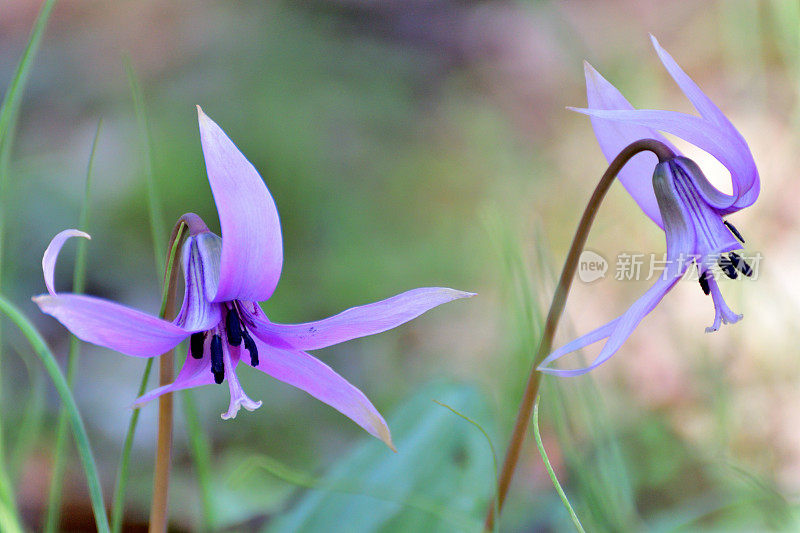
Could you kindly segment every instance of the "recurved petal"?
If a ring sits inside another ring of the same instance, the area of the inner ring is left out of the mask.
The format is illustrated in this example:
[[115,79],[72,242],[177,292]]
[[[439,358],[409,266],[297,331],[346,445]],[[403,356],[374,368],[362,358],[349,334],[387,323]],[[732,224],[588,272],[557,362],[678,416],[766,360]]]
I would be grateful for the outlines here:
[[[609,337],[600,353],[591,365],[584,368],[574,369],[558,369],[538,367],[541,372],[562,376],[575,376],[589,372],[610,358],[622,345],[628,338],[644,317],[649,314],[680,278],[682,274],[675,274],[666,279],[661,278],[638,300],[621,316],[602,327],[571,343],[572,351],[587,346],[604,338]],[[565,349],[571,345],[567,345],[550,356],[543,362],[543,366],[570,352]]]
[[199,128],[208,177],[219,215],[223,241],[219,284],[214,300],[218,302],[237,299],[255,301],[267,300],[272,294],[278,282],[282,266],[282,239],[278,214],[275,204],[266,186],[256,170],[217,124],[212,121],[198,106]]
[[76,229],[68,229],[60,232],[53,238],[43,254],[42,265],[46,287],[50,295],[55,295],[54,282],[54,274],[58,255],[64,243],[71,237],[82,237],[87,239],[91,239],[90,235]]
[[135,400],[132,407],[137,408],[154,399],[166,393],[214,383],[214,378],[210,368],[210,359],[207,354],[201,359],[194,359],[190,353],[189,353],[181,370],[173,383],[152,390]]
[[362,392],[351,384],[325,364],[311,355],[300,350],[282,350],[266,344],[257,333],[255,340],[259,353],[259,363],[256,368],[277,379],[302,390],[336,409],[359,425],[369,433],[383,441],[394,450],[389,429],[384,419]]
[[656,38],[651,34],[651,41],[662,63],[670,75],[693,105],[698,112],[705,118],[723,126],[729,127],[738,134],[727,118],[675,61],[671,55],[663,48],[660,45]]
[[[633,157],[618,174],[618,179],[641,208],[659,227],[664,227],[651,184],[652,169],[657,162],[656,156],[649,152],[643,152]],[[628,145],[640,139],[652,138],[663,142],[677,153],[676,149],[663,136],[653,129],[637,124],[618,122],[591,117],[592,126],[602,151],[609,163]],[[622,94],[587,62],[584,62],[588,108],[602,110],[630,110],[635,109]],[[575,111],[582,112],[580,109],[570,108]]]
[[33,297],[33,301],[38,305],[41,311],[54,317],[76,336],[85,341],[136,357],[151,357],[159,355],[174,347],[190,334],[187,331],[169,322],[119,304],[95,297],[72,294],[44,295]]
[[429,287],[411,290],[381,301],[349,309],[331,317],[319,321],[300,324],[276,324],[258,316],[254,317],[258,330],[267,342],[276,343],[276,338],[299,350],[310,350],[322,348],[357,338],[386,331],[402,324],[441,304],[457,299],[474,296],[474,294],[447,288]]

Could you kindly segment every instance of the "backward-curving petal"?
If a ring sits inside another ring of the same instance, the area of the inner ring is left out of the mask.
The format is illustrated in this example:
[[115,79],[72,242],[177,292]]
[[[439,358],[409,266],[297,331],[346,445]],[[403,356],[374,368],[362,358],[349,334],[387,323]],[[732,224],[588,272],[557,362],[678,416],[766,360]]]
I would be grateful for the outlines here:
[[173,383],[156,388],[139,397],[133,402],[132,407],[137,408],[142,406],[148,402],[166,393],[214,383],[214,377],[210,370],[211,364],[207,352],[204,358],[195,360],[189,352],[181,370]]
[[[538,369],[545,373],[562,376],[575,376],[589,372],[610,358],[628,338],[644,317],[649,314],[680,278],[682,274],[675,274],[665,278],[661,278],[623,314],[616,319],[571,343],[547,357]],[[607,337],[608,338],[601,351],[593,363],[584,368],[572,369],[561,369],[547,368],[543,366],[566,354],[594,343]]]
[[89,296],[73,294],[42,295],[31,298],[42,311],[54,317],[81,340],[102,346],[128,355],[140,357],[151,357],[159,355],[173,348],[191,333],[171,323],[134,309],[106,300]]
[[691,143],[712,155],[730,171],[732,180],[733,196],[719,192],[712,197],[707,195],[706,200],[723,214],[732,213],[753,203],[758,195],[758,175],[754,162],[747,146],[738,134],[734,134],[729,130],[703,118],[678,112],[655,110],[614,110],[576,109],[574,110],[596,118],[643,126],[673,134]]
[[198,106],[199,129],[208,177],[219,215],[223,241],[219,285],[213,301],[219,302],[233,300],[264,301],[271,296],[278,282],[282,266],[282,240],[279,217],[275,204],[264,182],[256,170],[217,124],[212,121]]
[[430,287],[411,290],[381,301],[349,309],[331,317],[319,321],[300,324],[279,324],[270,322],[262,315],[253,317],[259,331],[264,337],[265,341],[285,347],[285,343],[298,350],[310,350],[322,348],[357,338],[386,331],[411,320],[434,307],[456,299],[474,296],[474,294],[447,288]]
[[[663,228],[661,217],[651,183],[652,170],[657,162],[656,156],[649,152],[643,152],[630,159],[618,174],[618,179],[644,212],[649,217],[659,226]],[[663,142],[677,153],[676,149],[663,136],[653,129],[640,125],[599,119],[592,117],[591,122],[598,142],[602,151],[609,163],[628,145],[638,140],[650,138]],[[633,110],[634,108],[622,94],[587,62],[584,62],[588,108],[594,110]],[[574,111],[583,112],[583,110],[569,107]]]
[[734,139],[739,158],[737,166],[728,168],[732,175],[734,195],[736,199],[732,205],[737,209],[749,206],[757,199],[760,189],[760,181],[757,169],[748,145],[740,133],[722,112],[688,75],[684,72],[667,51],[662,48],[655,37],[651,35],[651,41],[662,63],[677,84],[699,113],[706,119],[714,123],[729,136]]
[[42,262],[43,273],[46,287],[50,295],[56,296],[54,285],[54,274],[58,255],[65,242],[72,237],[82,237],[87,239],[91,239],[90,235],[76,229],[68,229],[60,232],[53,238],[45,251],[43,255]]
[[256,368],[277,379],[300,389],[336,409],[359,425],[369,433],[386,443],[390,448],[394,449],[389,429],[384,419],[363,393],[321,361],[300,350],[282,350],[265,343],[257,331],[255,340],[259,353],[259,363]]

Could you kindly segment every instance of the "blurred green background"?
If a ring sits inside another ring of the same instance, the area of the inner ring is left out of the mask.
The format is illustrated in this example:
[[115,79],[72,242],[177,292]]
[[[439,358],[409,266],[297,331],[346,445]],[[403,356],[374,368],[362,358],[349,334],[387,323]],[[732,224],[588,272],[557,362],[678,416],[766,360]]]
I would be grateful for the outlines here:
[[[588,531],[797,530],[796,503],[800,488],[800,359],[796,358],[800,301],[797,197],[800,6],[790,1],[432,1],[195,2],[62,0],[55,9],[23,99],[7,191],[3,292],[26,310],[60,356],[67,357],[68,333],[29,301],[44,290],[39,264],[51,236],[78,223],[90,146],[99,120],[103,120],[93,174],[87,292],[155,313],[160,300],[144,178],[148,165],[124,65],[128,57],[142,88],[151,142],[152,170],[167,225],[189,210],[200,214],[214,231],[219,227],[203,164],[194,105],[200,104],[260,171],[280,210],[285,247],[282,280],[264,309],[274,322],[314,320],[418,286],[442,285],[477,292],[479,297],[443,306],[396,330],[316,352],[320,357],[362,390],[388,419],[400,452],[395,455],[334,410],[281,383],[242,369],[243,386],[263,408],[222,422],[228,388],[208,386],[194,393],[212,454],[215,525],[228,530],[381,531],[478,530],[493,489],[492,453],[479,430],[430,399],[445,402],[482,425],[502,457],[554,282],[584,204],[606,166],[586,118],[563,108],[585,105],[582,59],[587,59],[638,107],[693,111],[661,67],[647,37],[650,31],[738,127],[750,146],[762,175],[762,196],[754,207],[733,217],[751,252],[765,255],[758,280],[722,283],[725,298],[746,319],[709,336],[702,331],[713,321],[712,303],[691,283],[681,283],[611,360],[587,377],[545,380],[542,420],[543,439],[567,493]],[[46,502],[58,399],[24,342],[7,325],[0,373],[7,456],[23,516],[35,530]],[[104,486],[110,496],[125,429],[144,362],[89,345],[83,347],[75,393],[89,430]],[[502,524],[503,531],[562,531],[571,527],[531,439],[525,447]],[[612,261],[619,252],[663,252],[663,234],[642,214],[621,187],[614,187],[599,216],[588,246]],[[556,345],[618,316],[651,282],[616,282],[612,272],[592,285],[576,282]],[[201,516],[196,476],[181,416],[177,416],[171,513],[175,530],[196,530]],[[146,522],[150,499],[156,403],[144,407],[136,439],[126,524],[133,528]],[[4,0],[0,7],[0,87],[7,87],[39,8],[38,1]],[[71,460],[64,496],[64,528],[93,528],[82,470]],[[56,287],[69,290],[74,256],[74,244],[62,253]],[[711,179],[724,179],[710,161]]]

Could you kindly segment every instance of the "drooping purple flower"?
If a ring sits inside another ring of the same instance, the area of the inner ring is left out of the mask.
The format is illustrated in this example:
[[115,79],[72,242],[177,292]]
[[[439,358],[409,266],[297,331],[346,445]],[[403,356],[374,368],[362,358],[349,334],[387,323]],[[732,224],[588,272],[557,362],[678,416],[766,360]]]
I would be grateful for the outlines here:
[[[585,62],[588,108],[573,110],[590,116],[599,145],[609,162],[626,146],[639,139],[653,138],[664,142],[678,155],[673,159],[657,164],[656,157],[648,151],[638,154],[619,172],[619,180],[648,217],[665,231],[666,243],[666,264],[664,273],[654,285],[621,316],[551,353],[538,368],[544,372],[559,375],[578,375],[590,371],[610,358],[690,267],[696,266],[702,291],[711,295],[715,309],[714,323],[705,331],[717,331],[722,323],[734,323],[743,317],[727,307],[711,269],[716,263],[727,277],[737,278],[737,271],[749,276],[753,270],[736,252],[744,241],[740,233],[723,217],[753,204],[759,195],[760,182],[755,163],[745,140],[718,108],[685,73],[651,35],[652,43],[662,63],[701,116],[670,111],[634,109],[622,95],[589,64]],[[676,135],[709,153],[724,165],[731,174],[732,194],[725,194],[713,186],[694,162],[684,157],[658,131]],[[597,358],[586,368],[566,370],[547,367],[553,360],[607,338]]]
[[222,419],[234,418],[241,406],[252,411],[262,404],[245,395],[235,371],[240,361],[304,391],[342,412],[370,433],[392,446],[390,432],[383,418],[361,391],[307,352],[392,329],[441,304],[473,294],[446,288],[417,288],[382,301],[350,309],[321,321],[292,325],[273,323],[266,317],[257,302],[269,299],[278,283],[282,265],[282,240],[277,208],[261,177],[228,137],[198,106],[201,140],[209,181],[218,211],[223,239],[212,233],[196,214],[183,215],[190,231],[181,251],[186,293],[179,313],[172,323],[113,302],[89,296],[55,292],[53,280],[57,256],[64,242],[72,236],[90,237],[78,230],[64,230],[51,241],[42,260],[48,294],[32,298],[44,313],[52,315],[80,339],[136,357],[154,357],[173,348],[186,338],[190,339],[187,359],[174,382],[139,397],[133,405],[139,406],[167,392],[227,381],[232,399]]

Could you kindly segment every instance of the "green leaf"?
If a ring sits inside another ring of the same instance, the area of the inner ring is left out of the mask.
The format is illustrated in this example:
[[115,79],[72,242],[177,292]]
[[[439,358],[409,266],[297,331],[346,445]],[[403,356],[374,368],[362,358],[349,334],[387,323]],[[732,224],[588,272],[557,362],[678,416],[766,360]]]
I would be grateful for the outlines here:
[[432,400],[442,403],[480,423],[484,427],[489,427],[490,413],[485,398],[471,386],[439,383],[425,387],[399,408],[389,420],[398,452],[392,453],[379,441],[369,438],[340,460],[319,481],[298,472],[287,475],[286,469],[269,468],[270,472],[290,482],[311,488],[290,511],[270,524],[269,531],[324,531],[343,528],[352,533],[372,531],[481,531],[483,514],[494,493],[494,470],[492,453],[480,431]]

